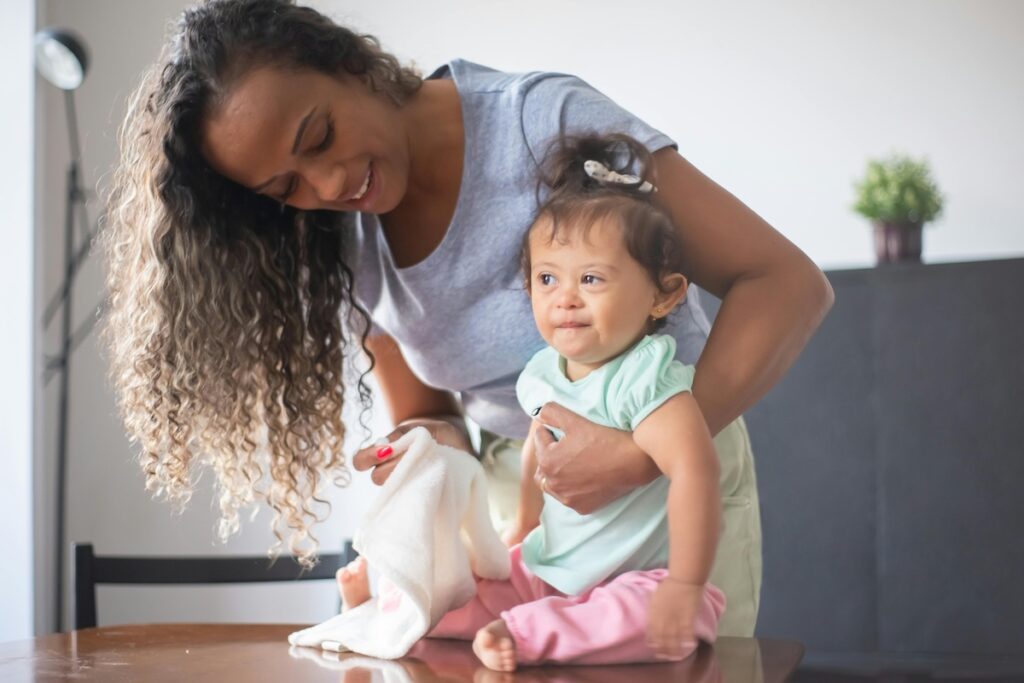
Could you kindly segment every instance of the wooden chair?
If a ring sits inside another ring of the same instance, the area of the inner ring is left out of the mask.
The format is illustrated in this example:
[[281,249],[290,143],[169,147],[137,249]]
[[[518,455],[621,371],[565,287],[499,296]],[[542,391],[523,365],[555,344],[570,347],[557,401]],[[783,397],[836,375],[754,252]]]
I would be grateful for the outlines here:
[[152,556],[96,556],[91,543],[73,543],[74,569],[73,577],[75,630],[97,626],[96,584],[206,584],[299,581],[333,579],[337,569],[357,557],[350,541],[345,541],[342,553],[320,555],[320,562],[312,569],[305,572],[291,556],[282,556],[273,563],[265,556],[162,557]]

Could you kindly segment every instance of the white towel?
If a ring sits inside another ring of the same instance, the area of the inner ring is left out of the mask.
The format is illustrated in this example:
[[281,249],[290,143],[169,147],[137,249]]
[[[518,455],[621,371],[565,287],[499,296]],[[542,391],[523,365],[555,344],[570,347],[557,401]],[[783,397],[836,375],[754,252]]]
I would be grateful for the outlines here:
[[376,598],[313,627],[290,634],[289,642],[294,645],[355,652],[388,660],[406,655],[413,644],[431,630],[445,613],[468,602],[475,593],[474,574],[482,578],[507,579],[510,569],[508,552],[490,523],[484,473],[480,463],[464,452],[436,443],[424,427],[409,431],[392,445],[396,452],[405,453],[383,486],[354,536],[354,547],[379,576],[381,585],[390,583],[402,594],[400,601],[390,600],[384,605]]

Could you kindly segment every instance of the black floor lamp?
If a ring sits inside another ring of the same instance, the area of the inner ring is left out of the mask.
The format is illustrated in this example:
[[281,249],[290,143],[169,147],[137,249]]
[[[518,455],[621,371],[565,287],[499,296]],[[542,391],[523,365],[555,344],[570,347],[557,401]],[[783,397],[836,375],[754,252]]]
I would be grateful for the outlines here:
[[[39,31],[35,37],[36,66],[41,76],[64,92],[70,154],[67,176],[65,214],[63,280],[44,311],[42,323],[43,330],[48,328],[58,310],[61,314],[60,353],[45,360],[44,386],[55,376],[59,376],[58,437],[56,460],[56,559],[55,624],[57,632],[62,629],[66,483],[69,381],[71,355],[80,342],[86,338],[95,323],[96,315],[90,316],[77,330],[71,331],[73,287],[76,276],[89,253],[95,233],[87,215],[87,200],[81,177],[81,154],[73,92],[83,83],[88,65],[88,58],[83,42],[68,31],[50,28]],[[76,246],[75,221],[80,222],[82,233]]]

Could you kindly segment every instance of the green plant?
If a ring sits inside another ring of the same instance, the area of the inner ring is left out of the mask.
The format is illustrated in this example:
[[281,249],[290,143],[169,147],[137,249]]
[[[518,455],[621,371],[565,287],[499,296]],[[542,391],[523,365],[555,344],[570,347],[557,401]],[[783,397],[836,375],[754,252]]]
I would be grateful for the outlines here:
[[855,184],[857,199],[853,209],[872,221],[884,223],[911,224],[923,224],[934,220],[942,211],[943,197],[933,179],[927,161],[918,161],[906,156],[894,154],[883,160],[869,160],[865,177]]

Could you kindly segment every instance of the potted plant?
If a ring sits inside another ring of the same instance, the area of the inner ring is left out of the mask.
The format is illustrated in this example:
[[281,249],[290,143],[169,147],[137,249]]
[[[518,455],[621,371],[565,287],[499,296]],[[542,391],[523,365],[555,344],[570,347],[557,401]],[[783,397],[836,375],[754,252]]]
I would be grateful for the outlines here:
[[869,160],[865,177],[855,184],[857,199],[853,207],[859,213],[873,222],[875,249],[878,263],[921,262],[922,226],[940,216],[944,199],[932,177],[926,160],[918,161],[903,155],[894,154],[884,160]]

